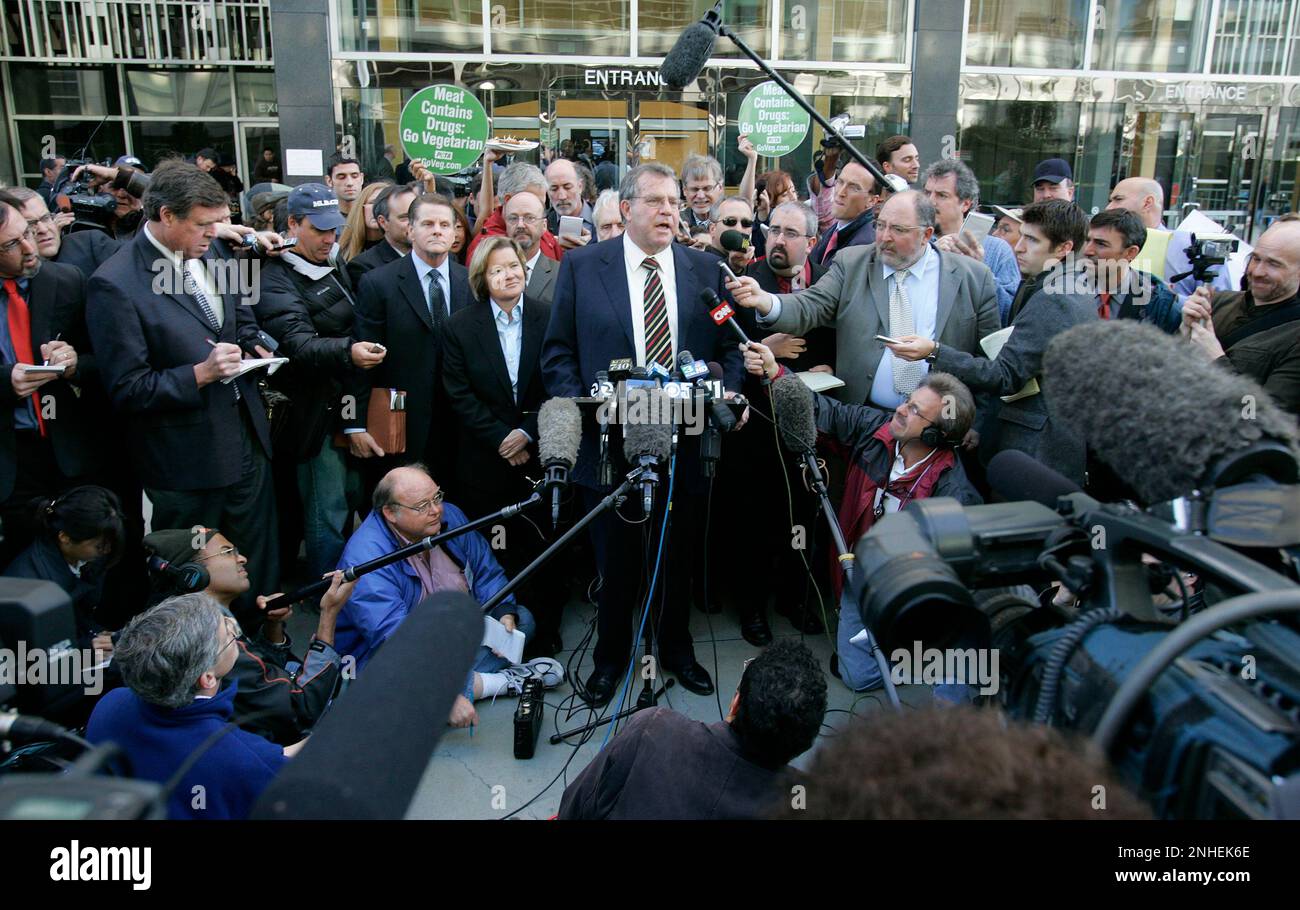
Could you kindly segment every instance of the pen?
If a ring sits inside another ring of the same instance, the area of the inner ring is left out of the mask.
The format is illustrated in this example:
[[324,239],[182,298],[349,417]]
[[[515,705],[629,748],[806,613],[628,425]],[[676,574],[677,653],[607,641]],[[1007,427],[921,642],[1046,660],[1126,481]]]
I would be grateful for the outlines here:
[[[61,331],[52,339],[51,343],[59,341],[61,338]],[[49,366],[49,359],[47,358],[43,361],[43,366]]]

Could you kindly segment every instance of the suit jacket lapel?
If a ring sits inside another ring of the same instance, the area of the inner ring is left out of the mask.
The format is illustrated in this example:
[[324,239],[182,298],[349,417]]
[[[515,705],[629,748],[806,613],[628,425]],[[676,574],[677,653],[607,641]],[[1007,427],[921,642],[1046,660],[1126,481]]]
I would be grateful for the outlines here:
[[432,319],[419,276],[411,259],[407,257],[397,271],[398,282],[402,295],[417,315],[422,325],[432,332],[433,328]]
[[525,303],[520,360],[518,370],[519,392],[518,401],[524,400],[529,382],[535,371],[548,323],[548,312],[542,305],[526,296]]
[[468,286],[467,270],[452,259],[448,264],[448,275],[451,297],[449,315],[453,315],[460,310],[470,305],[473,301]]
[[[602,262],[604,267],[600,270],[601,281],[605,288],[608,302],[622,325],[630,349],[635,350],[634,332],[632,323],[631,302],[624,264],[624,248],[622,244],[609,244],[609,249],[602,252]],[[624,243],[632,242],[625,239]]]
[[136,251],[141,273],[150,276],[151,289],[161,296],[169,298],[198,321],[208,333],[215,330],[195,298],[184,290],[184,265],[179,273],[174,267],[175,259],[165,259],[145,234],[143,226],[136,237]]
[[50,278],[49,271],[39,272],[30,279],[28,289],[28,307],[31,350],[34,358],[40,356],[40,346],[43,340],[53,340],[53,335],[63,330],[62,326],[55,328],[54,323],[54,312],[57,301],[53,298],[54,280]]
[[935,330],[935,340],[941,339],[947,321],[951,313],[953,305],[953,298],[957,290],[958,281],[956,264],[952,261],[948,261],[942,253],[936,250],[939,262],[938,303]]
[[880,258],[877,251],[873,250],[866,263],[868,270],[868,283],[871,290],[872,298],[878,313],[879,323],[887,335],[890,325],[888,281],[883,274],[883,263]]
[[676,276],[677,306],[677,332],[675,348],[677,352],[690,349],[686,339],[692,336],[689,330],[694,321],[693,317],[700,313],[701,305],[698,298],[702,288],[709,286],[696,274],[690,259],[680,244],[674,243],[671,246],[673,252]]
[[[492,306],[489,301],[473,311],[478,342],[487,361],[502,388],[506,400],[514,401],[507,365],[504,353],[502,349]],[[520,379],[523,375],[521,363]]]

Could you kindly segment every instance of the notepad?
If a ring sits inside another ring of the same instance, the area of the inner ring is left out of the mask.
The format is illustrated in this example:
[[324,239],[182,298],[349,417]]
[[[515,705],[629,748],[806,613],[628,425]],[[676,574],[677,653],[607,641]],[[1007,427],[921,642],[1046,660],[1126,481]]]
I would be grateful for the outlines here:
[[525,640],[525,636],[523,632],[517,629],[510,631],[500,622],[491,616],[485,616],[485,633],[482,644],[506,659],[512,664],[521,664]]
[[253,370],[266,368],[268,376],[273,375],[282,365],[290,361],[287,357],[274,357],[272,358],[247,358],[241,361],[240,370],[236,375],[222,380],[223,384],[227,384]]
[[843,387],[847,384],[832,373],[804,371],[796,373],[799,378],[811,391],[820,393]]
[[[1009,338],[1015,327],[1011,326],[985,336],[979,343],[989,360],[995,359]],[[1007,396],[1001,396],[1001,400],[1005,403],[1009,403],[1038,394],[1040,389],[1037,377],[1030,379],[1018,392]]]
[[50,374],[61,375],[65,373],[67,365],[65,364],[56,365],[50,364],[32,364],[20,363],[16,365],[23,373]]

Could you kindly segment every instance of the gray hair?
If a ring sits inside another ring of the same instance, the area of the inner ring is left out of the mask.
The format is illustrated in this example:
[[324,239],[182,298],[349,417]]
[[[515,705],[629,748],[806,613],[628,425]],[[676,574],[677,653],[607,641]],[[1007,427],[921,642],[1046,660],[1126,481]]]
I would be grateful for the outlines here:
[[816,236],[818,225],[818,217],[811,207],[803,202],[788,201],[778,205],[769,215],[769,224],[776,213],[783,211],[797,211],[804,219],[806,236],[811,237]]
[[613,207],[616,211],[619,209],[619,192],[614,189],[606,189],[600,193],[593,206],[593,221],[598,221],[600,214],[605,208]]
[[929,200],[925,193],[915,190],[906,190],[896,194],[890,199],[908,198],[912,200],[917,221],[917,226],[923,227],[934,227],[936,223],[936,211],[934,206]]
[[752,215],[753,211],[752,205],[746,200],[737,195],[730,195],[719,199],[712,207],[709,214],[710,221],[715,222],[718,220],[721,207],[725,204],[733,202],[739,203],[745,205]]
[[619,188],[619,201],[632,200],[639,196],[643,176],[650,175],[669,178],[676,182],[677,176],[669,166],[656,162],[652,162],[639,165],[631,169],[624,175]]
[[713,183],[721,183],[723,178],[722,168],[718,160],[712,156],[693,154],[688,156],[683,165],[681,180],[684,184],[696,179],[712,179]]
[[7,202],[15,207],[20,209],[29,201],[33,199],[43,199],[35,190],[22,186],[16,186],[12,187],[6,187],[0,193],[1,201]]
[[972,210],[979,205],[980,193],[979,182],[970,168],[963,162],[957,159],[942,159],[929,165],[920,176],[919,183],[922,187],[932,178],[944,178],[951,174],[955,176],[955,189],[957,197],[963,201],[970,201]]
[[507,167],[502,174],[497,185],[498,196],[502,199],[530,189],[536,187],[544,193],[547,189],[547,182],[542,170],[535,165],[525,162],[515,162]]
[[223,647],[219,632],[226,612],[219,602],[206,593],[191,593],[169,598],[131,620],[121,634],[114,648],[113,663],[119,669],[126,684],[135,694],[148,703],[171,709],[183,708],[193,702],[200,676],[215,665]]

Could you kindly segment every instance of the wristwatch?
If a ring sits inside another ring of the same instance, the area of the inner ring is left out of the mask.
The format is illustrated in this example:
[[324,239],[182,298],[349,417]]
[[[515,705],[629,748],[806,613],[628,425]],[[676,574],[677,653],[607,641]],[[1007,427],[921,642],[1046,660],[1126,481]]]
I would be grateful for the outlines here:
[[934,347],[930,354],[925,357],[926,362],[935,363],[939,352],[940,345],[936,342]]

